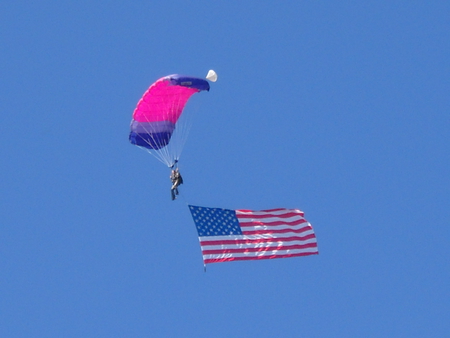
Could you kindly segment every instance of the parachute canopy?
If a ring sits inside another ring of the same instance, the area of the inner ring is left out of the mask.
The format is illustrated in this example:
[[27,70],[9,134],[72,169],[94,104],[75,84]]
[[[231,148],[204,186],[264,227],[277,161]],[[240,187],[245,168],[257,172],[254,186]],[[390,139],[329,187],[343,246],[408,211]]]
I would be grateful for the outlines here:
[[185,76],[176,74],[163,77],[152,84],[139,101],[133,114],[130,129],[129,139],[131,143],[147,150],[169,166],[173,165],[178,159],[179,154],[173,154],[171,150],[166,149],[177,126],[177,123],[187,102],[192,95],[201,91],[209,91],[210,87],[208,81],[204,79]]
[[179,118],[188,99],[195,93],[205,90],[209,91],[210,87],[208,82],[203,79],[196,78],[177,75],[171,75],[160,79],[150,86],[138,103],[133,115],[130,129],[131,129],[129,138],[131,143],[137,145],[150,149],[159,149],[167,145],[175,128],[175,124]]

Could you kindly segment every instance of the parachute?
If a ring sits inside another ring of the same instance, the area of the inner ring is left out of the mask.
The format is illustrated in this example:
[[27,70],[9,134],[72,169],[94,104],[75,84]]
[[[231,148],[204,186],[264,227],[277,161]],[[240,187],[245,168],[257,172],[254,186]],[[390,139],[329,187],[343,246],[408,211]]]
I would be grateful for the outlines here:
[[213,70],[209,70],[208,75],[207,73],[206,79],[207,79],[212,82],[216,82],[218,77],[215,71]]
[[[201,91],[209,91],[210,87],[208,81],[204,79],[175,74],[161,78],[151,85],[139,101],[136,108],[133,113],[130,128],[129,141],[134,145],[146,150],[168,166],[173,167],[178,161],[187,136],[187,132],[184,128],[183,124],[179,121],[186,103],[192,95]],[[217,78],[217,75],[214,76],[214,82]]]

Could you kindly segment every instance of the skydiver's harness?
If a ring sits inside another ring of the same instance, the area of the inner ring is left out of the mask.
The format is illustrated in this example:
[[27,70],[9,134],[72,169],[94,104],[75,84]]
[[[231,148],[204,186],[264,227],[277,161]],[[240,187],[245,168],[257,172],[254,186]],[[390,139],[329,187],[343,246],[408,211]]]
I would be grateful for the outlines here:
[[173,190],[178,188],[179,185],[183,184],[183,180],[181,175],[178,171],[177,174],[173,176],[171,176],[171,178],[173,185],[171,189]]
[[177,165],[178,161],[179,160],[175,160],[172,166],[169,167],[173,170],[172,171],[170,177],[171,180],[173,184],[171,188],[172,201],[173,200],[175,199],[175,195],[178,195],[178,186],[182,184],[183,184],[183,179],[180,173]]
[[183,184],[183,180],[181,175],[179,171],[177,163],[178,163],[178,160],[176,159],[170,168],[172,169],[171,180],[173,184],[172,189],[176,189],[180,184]]

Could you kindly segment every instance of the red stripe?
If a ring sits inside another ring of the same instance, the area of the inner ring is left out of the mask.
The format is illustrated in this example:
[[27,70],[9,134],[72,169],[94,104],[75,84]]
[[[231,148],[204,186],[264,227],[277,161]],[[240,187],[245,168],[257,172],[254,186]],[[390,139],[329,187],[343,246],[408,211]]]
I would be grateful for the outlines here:
[[310,239],[315,238],[315,234],[310,234],[302,237],[298,236],[294,236],[282,238],[270,238],[248,239],[225,240],[211,240],[213,241],[204,240],[200,241],[200,246],[217,245],[224,245],[247,244],[257,244],[261,243],[280,242],[301,241]]
[[210,254],[215,254],[240,253],[263,252],[279,250],[291,250],[311,248],[317,248],[317,243],[306,243],[308,244],[296,245],[281,245],[276,247],[246,248],[226,249],[206,250],[202,250],[203,255]]
[[206,264],[210,263],[223,262],[229,261],[248,260],[271,259],[280,258],[296,257],[301,256],[305,256],[318,254],[318,252],[312,252],[314,253],[307,252],[305,253],[290,254],[280,255],[265,256],[247,257],[229,257],[225,258],[209,259],[204,260],[205,265]]

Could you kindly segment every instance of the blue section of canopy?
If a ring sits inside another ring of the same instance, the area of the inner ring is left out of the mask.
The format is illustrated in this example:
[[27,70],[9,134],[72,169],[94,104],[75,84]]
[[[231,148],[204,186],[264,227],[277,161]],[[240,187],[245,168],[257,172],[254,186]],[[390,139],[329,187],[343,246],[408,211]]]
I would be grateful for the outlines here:
[[141,146],[150,149],[155,149],[155,150],[165,147],[169,142],[171,137],[171,133],[163,133],[143,134],[139,134],[134,132],[130,132],[129,137],[130,142],[134,145]]
[[162,148],[166,146],[169,142],[173,132],[175,128],[174,124],[168,121],[146,122],[140,122],[133,120],[130,127],[131,130],[129,135],[129,139],[131,143],[135,145],[144,147],[148,149],[153,149],[157,150]]
[[207,80],[199,78],[192,77],[175,74],[168,76],[168,77],[173,85],[177,85],[191,88],[195,88],[201,91],[205,90],[208,91],[210,90],[210,86]]

